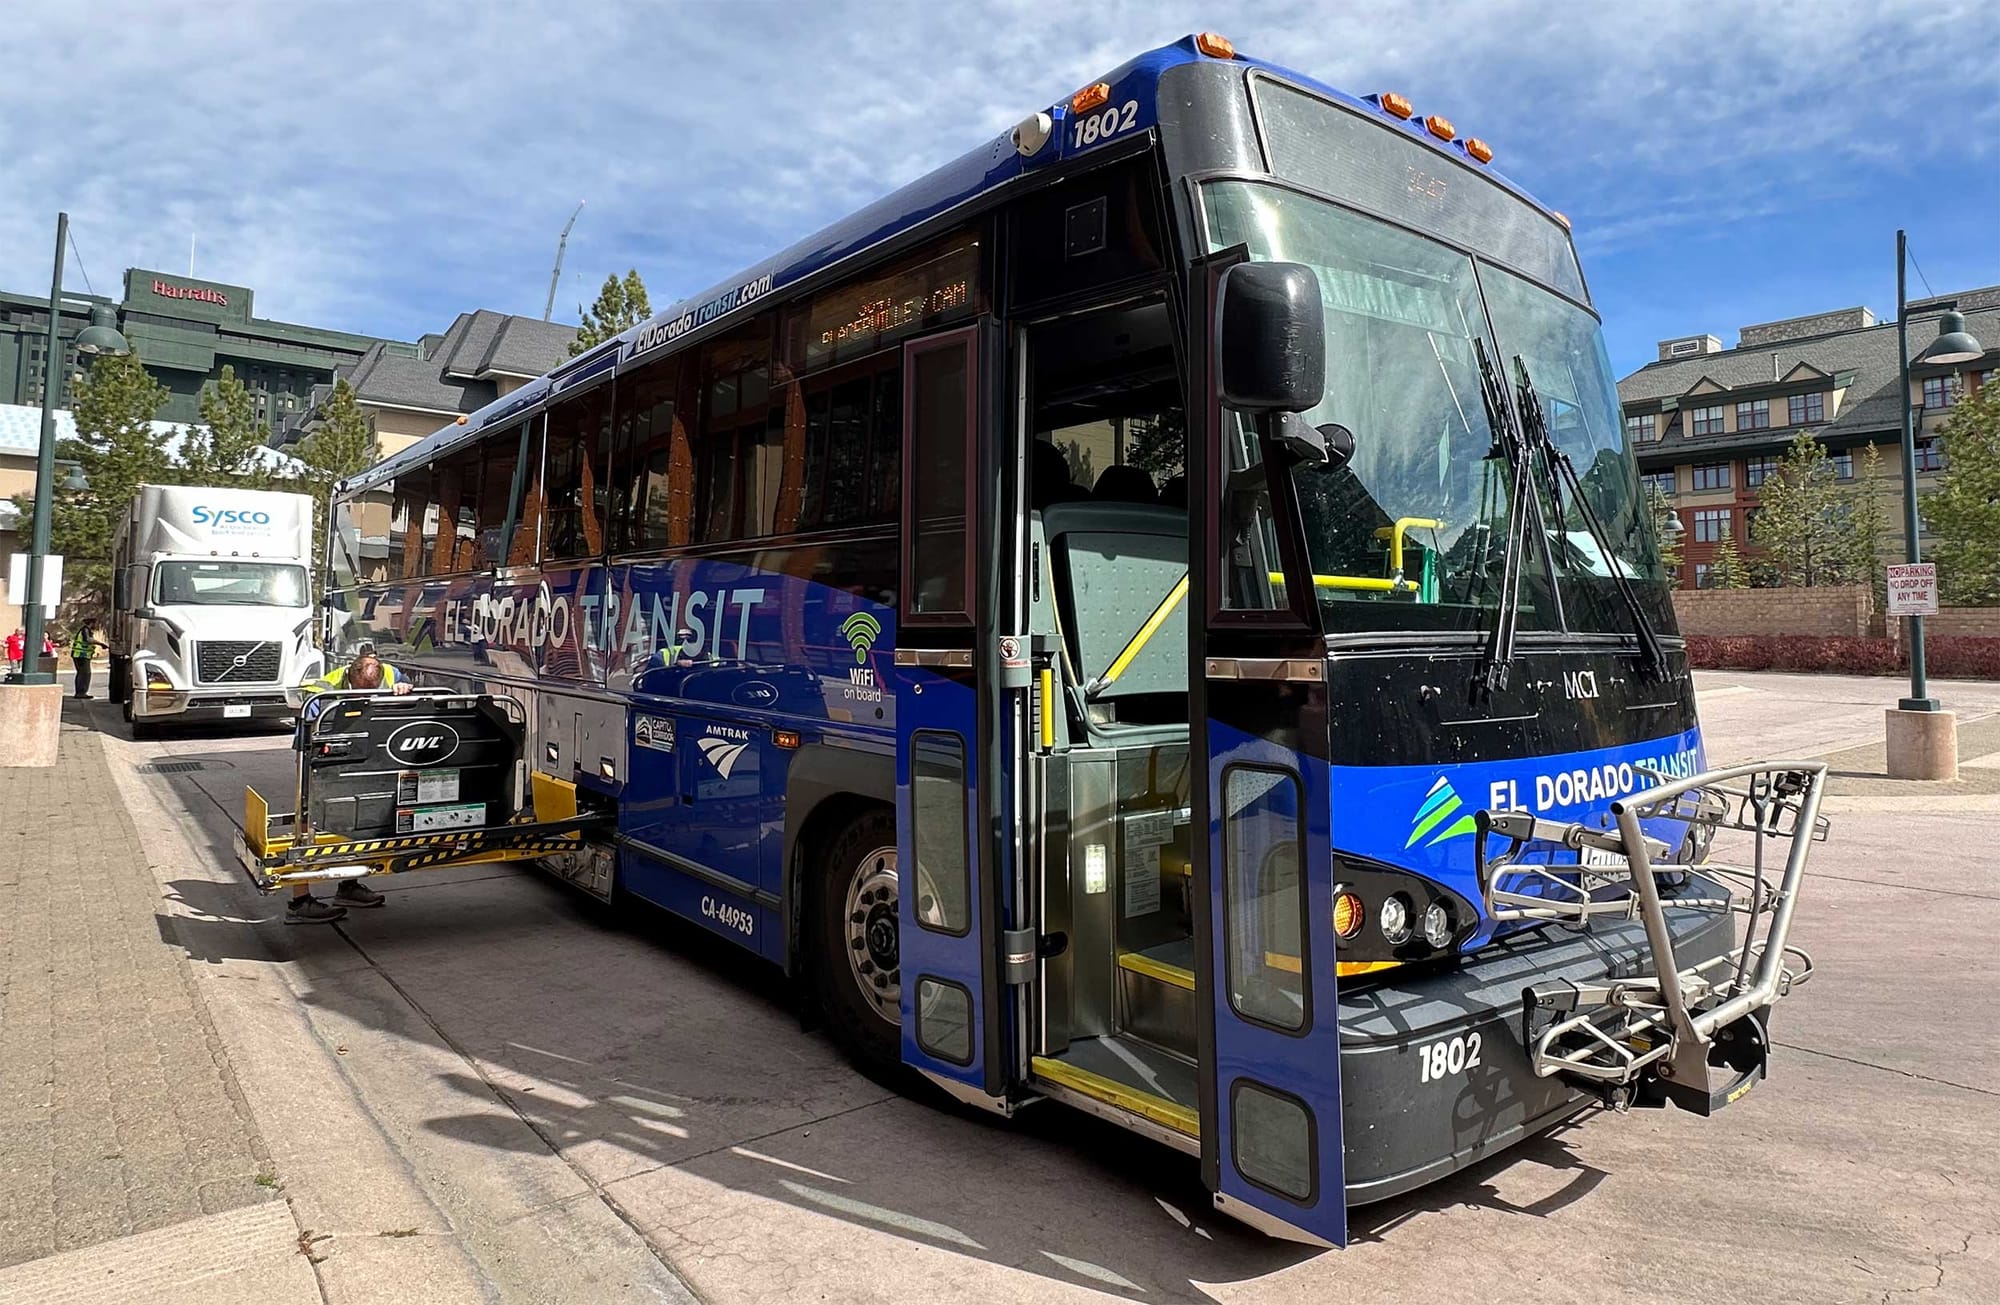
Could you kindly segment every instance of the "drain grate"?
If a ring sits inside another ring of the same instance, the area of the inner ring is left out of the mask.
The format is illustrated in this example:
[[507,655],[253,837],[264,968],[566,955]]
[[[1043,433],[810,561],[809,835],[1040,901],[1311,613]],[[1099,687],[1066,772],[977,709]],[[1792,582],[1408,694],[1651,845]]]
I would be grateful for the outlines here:
[[149,773],[156,774],[174,774],[200,771],[206,768],[206,763],[195,760],[176,760],[149,763],[139,768]]

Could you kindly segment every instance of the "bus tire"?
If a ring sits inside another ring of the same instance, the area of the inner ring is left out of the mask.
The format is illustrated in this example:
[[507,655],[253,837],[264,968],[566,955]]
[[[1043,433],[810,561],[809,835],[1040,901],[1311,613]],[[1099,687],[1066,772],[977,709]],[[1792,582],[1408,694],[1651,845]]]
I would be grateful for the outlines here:
[[814,914],[814,976],[828,1027],[836,1042],[859,1066],[876,1077],[894,1076],[901,1062],[900,1008],[897,933],[897,843],[894,813],[877,806],[857,816],[838,831],[820,859]]

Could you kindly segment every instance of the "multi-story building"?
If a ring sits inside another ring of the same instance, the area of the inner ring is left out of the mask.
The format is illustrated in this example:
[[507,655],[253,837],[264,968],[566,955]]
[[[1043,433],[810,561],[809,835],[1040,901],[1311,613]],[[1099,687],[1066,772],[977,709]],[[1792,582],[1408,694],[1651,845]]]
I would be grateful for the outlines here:
[[[1733,349],[1706,333],[1659,342],[1659,357],[1618,382],[1624,418],[1646,486],[1666,494],[1683,527],[1682,586],[1701,587],[1725,535],[1752,556],[1760,487],[1801,431],[1825,445],[1844,480],[1863,474],[1866,446],[1878,446],[1879,487],[1890,522],[1878,546],[1886,558],[1903,556],[1900,376],[1895,322],[1879,322],[1866,307],[1858,307],[1743,327]],[[1909,338],[1913,359],[1937,336],[1939,315],[1954,309],[1966,315],[1967,329],[1988,347],[1980,360],[1948,366],[1913,364],[1909,397],[1917,416],[1919,493],[1932,485],[1944,462],[1935,430],[1958,398],[2000,378],[2000,285],[1910,303]]]
[[[389,456],[458,417],[479,408],[549,370],[566,356],[577,327],[486,310],[461,313],[444,334],[427,334],[414,344],[376,342],[351,366],[342,369],[375,433],[381,456]],[[318,427],[333,388],[330,381],[314,387],[306,402],[275,427],[272,443],[280,449],[294,445]]]
[[[65,355],[57,406],[67,409],[71,404],[70,382],[76,373],[73,339],[88,324],[90,307],[101,304],[113,308],[118,326],[148,370],[171,393],[158,418],[172,423],[198,421],[201,391],[228,365],[251,391],[265,419],[275,425],[307,403],[313,387],[330,381],[337,370],[357,364],[378,340],[372,337],[257,318],[251,288],[134,268],[125,273],[123,300],[81,294],[64,305],[58,329]],[[46,293],[0,292],[0,403],[39,407],[47,369],[45,356],[49,306]]]

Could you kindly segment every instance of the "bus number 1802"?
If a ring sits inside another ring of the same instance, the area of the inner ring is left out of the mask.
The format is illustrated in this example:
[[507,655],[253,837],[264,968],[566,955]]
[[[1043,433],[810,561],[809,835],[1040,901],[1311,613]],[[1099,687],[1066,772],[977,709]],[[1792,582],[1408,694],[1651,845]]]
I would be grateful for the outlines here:
[[1132,128],[1136,123],[1139,106],[1137,100],[1129,100],[1121,105],[1108,107],[1100,112],[1087,114],[1074,122],[1073,148],[1078,149],[1093,145]]
[[1476,1033],[1442,1039],[1416,1048],[1420,1061],[1420,1082],[1428,1083],[1461,1073],[1480,1065],[1481,1035]]

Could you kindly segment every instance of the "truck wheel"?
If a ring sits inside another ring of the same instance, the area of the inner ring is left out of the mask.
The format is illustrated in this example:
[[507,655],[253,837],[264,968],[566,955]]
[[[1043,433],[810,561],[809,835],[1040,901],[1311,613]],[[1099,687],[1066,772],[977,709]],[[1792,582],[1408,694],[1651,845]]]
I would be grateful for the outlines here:
[[814,911],[817,933],[814,966],[815,983],[834,1039],[865,1071],[879,1077],[896,1073],[901,1061],[898,895],[898,850],[894,814],[877,807],[851,821],[836,835],[819,860]]
[[110,701],[122,702],[127,698],[129,687],[129,660],[123,657],[113,656],[108,659],[107,676],[107,695]]

